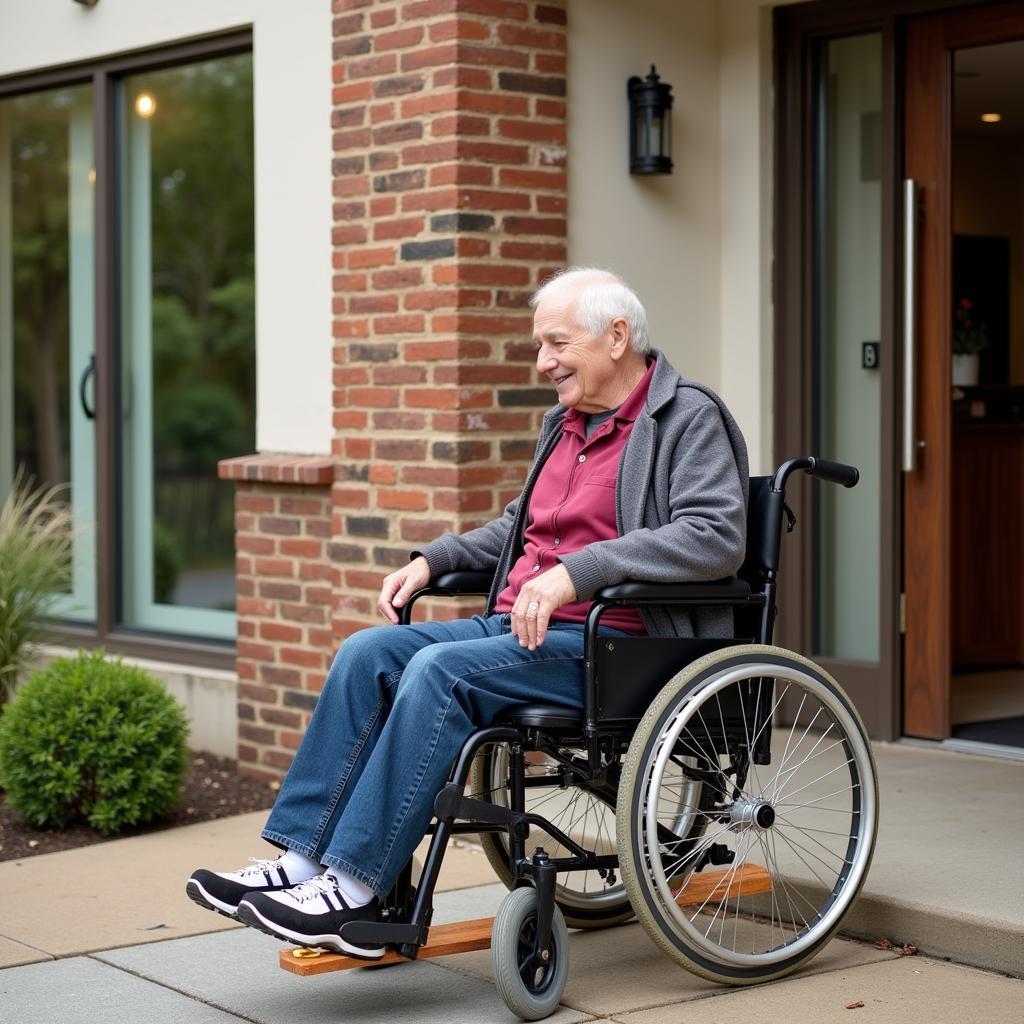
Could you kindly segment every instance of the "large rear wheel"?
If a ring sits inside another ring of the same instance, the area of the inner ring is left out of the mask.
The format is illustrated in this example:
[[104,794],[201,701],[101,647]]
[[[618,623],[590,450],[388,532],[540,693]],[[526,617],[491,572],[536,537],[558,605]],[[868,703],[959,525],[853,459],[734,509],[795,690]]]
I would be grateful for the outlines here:
[[[623,765],[616,830],[623,882],[644,929],[669,956],[698,975],[727,984],[741,985],[782,977],[813,957],[837,930],[863,884],[874,850],[878,812],[876,776],[869,741],[856,710],[834,679],[808,659],[779,648],[746,644],[717,651],[684,668],[665,686],[637,729]],[[696,780],[702,782],[705,798],[690,807],[704,824],[700,841],[676,832],[681,797]],[[721,881],[698,905],[689,904],[683,889],[693,872],[709,866],[712,859],[727,866]],[[771,763],[754,765],[750,753],[770,729]],[[759,867],[764,869],[760,891],[751,891]],[[768,719],[755,713],[758,706],[772,710]]]

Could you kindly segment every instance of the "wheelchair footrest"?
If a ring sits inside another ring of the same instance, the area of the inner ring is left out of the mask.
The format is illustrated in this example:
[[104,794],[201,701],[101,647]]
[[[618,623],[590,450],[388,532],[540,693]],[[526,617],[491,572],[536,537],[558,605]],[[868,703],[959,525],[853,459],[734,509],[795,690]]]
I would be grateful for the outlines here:
[[[767,893],[772,891],[771,876],[762,866],[748,864],[736,870],[729,869],[692,874],[676,900],[682,906],[698,906],[705,902],[718,901],[727,895],[734,898]],[[430,927],[427,943],[418,950],[418,958],[429,958],[491,948],[493,917]],[[301,947],[279,951],[279,963],[281,968],[297,975],[308,976],[355,968],[366,968],[410,962],[390,947],[381,959],[372,961]]]
[[[360,967],[365,968],[410,962],[393,949],[388,949],[382,959],[372,961],[318,950],[298,948],[281,950],[279,956],[280,967],[292,973],[303,976],[314,975]],[[493,917],[430,927],[428,943],[419,949],[418,957],[422,959],[490,948]]]

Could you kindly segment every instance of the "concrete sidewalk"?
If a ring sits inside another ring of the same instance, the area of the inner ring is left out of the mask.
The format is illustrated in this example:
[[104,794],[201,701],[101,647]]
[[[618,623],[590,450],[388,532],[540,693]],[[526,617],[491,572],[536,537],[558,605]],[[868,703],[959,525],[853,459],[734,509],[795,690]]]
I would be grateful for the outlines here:
[[880,820],[875,856],[862,893],[843,926],[843,933],[875,941],[882,937],[911,943],[932,956],[1024,977],[1024,883],[1021,876],[1021,859],[1024,848],[1024,762],[898,743],[873,745],[880,785]]
[[[765,1020],[928,1022],[978,1020],[1019,1024],[1024,1018],[1024,982],[939,960],[944,956],[1009,973],[1024,973],[1024,891],[1019,880],[1019,853],[1024,832],[1024,764],[901,745],[876,747],[882,786],[882,815],[877,852],[864,894],[849,920],[855,934],[918,944],[924,955],[904,958],[851,939],[835,939],[804,971],[780,982],[751,989],[724,989],[688,974],[668,962],[637,925],[572,935],[570,977],[556,1021],[603,1019],[642,1024],[681,1021],[734,1023],[743,1012]],[[196,907],[183,894],[184,879],[195,866],[230,867],[271,850],[256,838],[265,815],[260,813],[0,864],[0,968],[0,1024],[124,1024],[138,1021],[290,1024],[323,1021],[502,1021],[511,1019],[493,986],[489,952],[469,953],[436,960],[308,978],[289,976],[276,966],[281,943]],[[504,894],[479,848],[463,842],[446,856],[437,902],[435,923],[493,915]],[[850,1018],[847,1004],[864,1001],[859,1016]]]

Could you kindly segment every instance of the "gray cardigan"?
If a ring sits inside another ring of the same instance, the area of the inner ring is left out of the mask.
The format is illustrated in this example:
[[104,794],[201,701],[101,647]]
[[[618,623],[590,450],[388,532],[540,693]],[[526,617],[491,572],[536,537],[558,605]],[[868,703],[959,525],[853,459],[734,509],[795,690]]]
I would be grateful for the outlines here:
[[[662,353],[654,352],[657,361],[644,408],[636,419],[620,461],[616,493],[617,538],[595,542],[578,551],[559,556],[575,586],[578,600],[587,600],[600,588],[630,579],[658,582],[712,581],[735,574],[744,558],[748,488],[748,462],[742,433],[720,398],[704,386],[681,378]],[[486,611],[489,615],[522,549],[530,495],[544,463],[561,436],[566,406],[558,405],[545,414],[533,462],[520,496],[507,505],[503,515],[479,528],[460,535],[447,533],[420,550],[434,575],[457,570],[483,570],[495,572]],[[641,608],[640,614],[651,636],[733,636],[732,609],[710,607],[697,609]]]

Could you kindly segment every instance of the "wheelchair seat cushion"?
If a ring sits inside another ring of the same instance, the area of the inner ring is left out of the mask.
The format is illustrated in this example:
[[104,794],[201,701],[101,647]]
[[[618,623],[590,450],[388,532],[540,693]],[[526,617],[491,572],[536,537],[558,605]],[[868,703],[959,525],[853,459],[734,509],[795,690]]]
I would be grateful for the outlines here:
[[567,730],[580,731],[583,726],[583,710],[565,706],[548,704],[522,704],[508,709],[499,716],[498,724],[507,724],[519,727],[533,727],[554,730]]

